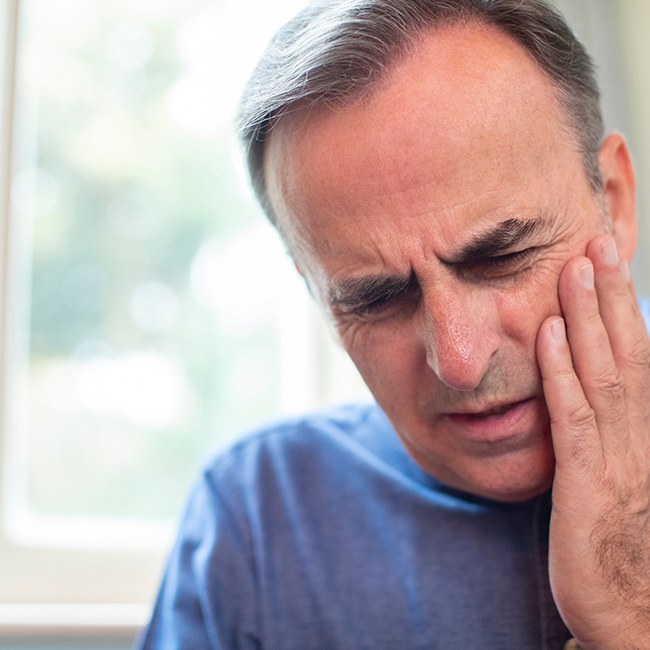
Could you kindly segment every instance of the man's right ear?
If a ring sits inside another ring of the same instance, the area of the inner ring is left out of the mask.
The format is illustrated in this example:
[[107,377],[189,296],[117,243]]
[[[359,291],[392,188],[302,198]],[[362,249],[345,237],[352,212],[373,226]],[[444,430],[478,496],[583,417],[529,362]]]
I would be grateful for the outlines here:
[[629,262],[633,257],[637,242],[637,215],[635,201],[635,181],[630,152],[624,139],[619,133],[612,133],[604,140],[599,153],[599,160],[603,186],[603,193],[606,203],[608,214],[612,223],[613,233],[620,255]]

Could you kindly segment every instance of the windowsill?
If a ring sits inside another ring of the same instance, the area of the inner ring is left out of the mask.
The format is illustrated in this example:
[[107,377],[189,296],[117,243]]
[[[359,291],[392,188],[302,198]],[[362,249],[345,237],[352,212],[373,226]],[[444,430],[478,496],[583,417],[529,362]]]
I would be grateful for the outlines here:
[[147,622],[151,609],[150,604],[0,604],[0,638],[12,637],[17,639],[40,638],[75,638],[79,637],[98,639],[134,639],[143,625]]

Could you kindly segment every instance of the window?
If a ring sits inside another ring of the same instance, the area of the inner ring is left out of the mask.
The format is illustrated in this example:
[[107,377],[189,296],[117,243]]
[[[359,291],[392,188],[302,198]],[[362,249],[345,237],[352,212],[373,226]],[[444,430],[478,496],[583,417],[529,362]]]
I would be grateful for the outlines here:
[[305,409],[348,389],[344,382],[329,381],[327,369],[341,363],[354,386],[357,381],[344,357],[333,353],[301,281],[250,196],[232,132],[232,119],[240,88],[272,29],[302,4],[294,0],[254,3],[255,22],[248,21],[252,5],[235,0],[24,0],[12,6],[18,13],[13,92],[6,226],[2,451],[1,603],[141,603],[150,601],[185,493],[209,451],[273,414]]

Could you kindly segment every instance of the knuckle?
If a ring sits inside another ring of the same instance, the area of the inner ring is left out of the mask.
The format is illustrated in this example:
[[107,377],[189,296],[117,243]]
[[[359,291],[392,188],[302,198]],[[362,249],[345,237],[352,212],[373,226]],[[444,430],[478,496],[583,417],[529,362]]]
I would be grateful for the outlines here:
[[641,340],[634,346],[633,346],[628,355],[627,360],[628,365],[639,370],[644,373],[650,375],[650,345],[647,340]]
[[[576,405],[566,409],[561,416],[551,413],[550,422],[552,431],[560,432],[568,447],[568,463],[574,467],[590,474],[595,473],[598,465],[598,460],[592,452],[590,443],[596,424],[595,414],[589,406]],[[560,464],[561,460],[557,458],[555,463]]]
[[566,414],[566,424],[571,432],[575,435],[580,435],[588,433],[592,431],[596,428],[596,416],[594,410],[590,407],[588,403],[582,401],[569,407]]
[[608,374],[601,376],[596,382],[596,387],[602,397],[613,402],[618,402],[625,399],[626,393],[625,385],[622,377],[618,373],[613,375],[608,373]]

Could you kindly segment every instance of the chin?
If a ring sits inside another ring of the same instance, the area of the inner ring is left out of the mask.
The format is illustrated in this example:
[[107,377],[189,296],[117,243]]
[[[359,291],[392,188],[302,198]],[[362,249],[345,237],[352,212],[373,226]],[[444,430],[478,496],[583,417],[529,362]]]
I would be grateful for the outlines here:
[[476,476],[469,479],[470,487],[465,489],[472,493],[482,497],[497,501],[510,503],[523,502],[534,498],[546,492],[552,487],[555,468],[554,458],[546,459],[539,461],[532,466],[526,466],[515,468],[509,467],[496,474],[488,476]]
[[[463,463],[450,464],[445,467],[422,467],[443,482],[464,492],[495,501],[513,503],[526,501],[546,492],[552,487],[555,470],[555,458],[549,440],[548,444],[544,444],[528,450],[489,458],[472,458]],[[449,471],[449,467],[454,467],[454,471]]]

